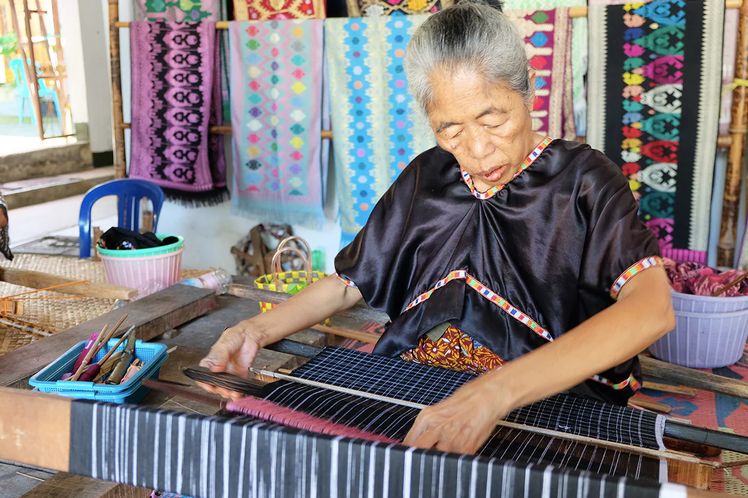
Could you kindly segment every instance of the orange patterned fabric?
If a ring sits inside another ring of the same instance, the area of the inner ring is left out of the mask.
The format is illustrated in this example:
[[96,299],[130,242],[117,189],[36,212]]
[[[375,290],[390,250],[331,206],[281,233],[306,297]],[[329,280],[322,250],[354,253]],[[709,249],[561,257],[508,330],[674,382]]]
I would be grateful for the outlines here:
[[449,326],[446,330],[438,339],[434,340],[427,335],[420,336],[418,345],[414,348],[401,354],[402,359],[419,363],[446,368],[457,371],[475,374],[480,374],[501,367],[504,362],[501,358],[488,348],[473,340],[470,336],[453,326]]

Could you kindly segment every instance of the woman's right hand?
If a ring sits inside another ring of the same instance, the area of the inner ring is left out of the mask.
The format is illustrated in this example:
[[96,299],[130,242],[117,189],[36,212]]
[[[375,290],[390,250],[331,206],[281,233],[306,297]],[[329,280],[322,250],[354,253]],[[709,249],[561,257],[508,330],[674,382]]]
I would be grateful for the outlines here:
[[[219,339],[212,347],[208,355],[200,361],[199,365],[215,372],[226,372],[246,379],[249,375],[249,368],[252,364],[258,351],[263,345],[263,334],[253,327],[250,320],[245,320],[225,330]],[[244,396],[240,393],[223,388],[211,386],[204,383],[197,384],[207,391],[221,395],[222,397],[235,399]]]

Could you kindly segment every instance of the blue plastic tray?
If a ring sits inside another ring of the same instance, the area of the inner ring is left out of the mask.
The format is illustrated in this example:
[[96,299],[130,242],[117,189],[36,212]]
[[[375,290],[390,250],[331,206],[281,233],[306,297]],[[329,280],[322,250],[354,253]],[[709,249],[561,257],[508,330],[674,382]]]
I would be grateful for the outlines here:
[[[63,374],[71,371],[77,357],[84,347],[87,341],[82,341],[74,346],[52,363],[30,378],[29,383],[39,391],[59,394],[63,396],[81,399],[89,399],[116,403],[137,402],[146,394],[148,388],[142,387],[142,380],[148,378],[158,378],[160,368],[167,358],[167,346],[157,343],[150,343],[137,340],[135,346],[135,357],[143,361],[144,366],[126,382],[118,385],[98,384],[88,381],[66,381],[60,380]],[[97,362],[117,343],[118,339],[112,339],[95,356],[91,363]],[[124,342],[116,350],[124,350]]]

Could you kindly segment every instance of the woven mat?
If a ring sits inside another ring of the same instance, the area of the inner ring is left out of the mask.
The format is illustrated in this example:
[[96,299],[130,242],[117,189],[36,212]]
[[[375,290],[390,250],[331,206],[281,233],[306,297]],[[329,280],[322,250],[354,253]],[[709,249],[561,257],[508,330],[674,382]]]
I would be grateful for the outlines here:
[[[0,317],[0,354],[16,349],[43,336],[23,331],[24,325],[48,334],[55,333],[72,327],[101,315],[111,310],[115,300],[74,296],[50,291],[44,291],[30,294],[34,299],[24,300],[24,312],[17,320],[10,317]],[[106,277],[103,263],[99,261],[83,260],[62,256],[52,256],[33,254],[17,254],[13,262],[5,261],[0,262],[0,267],[39,271],[64,277],[75,280],[87,280],[98,283],[106,283]],[[0,296],[8,296],[28,291],[29,289],[0,281]],[[204,274],[207,270],[193,270],[182,270],[182,278],[188,278]],[[7,322],[13,322],[19,326],[15,327]]]

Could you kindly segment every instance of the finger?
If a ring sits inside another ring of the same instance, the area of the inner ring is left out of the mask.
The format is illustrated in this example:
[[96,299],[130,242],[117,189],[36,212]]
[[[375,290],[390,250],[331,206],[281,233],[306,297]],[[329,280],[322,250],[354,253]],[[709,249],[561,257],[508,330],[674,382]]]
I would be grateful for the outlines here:
[[411,443],[410,446],[426,449],[430,449],[436,447],[440,442],[442,436],[438,428],[430,428],[420,433],[417,437],[413,439],[412,445]]
[[242,337],[231,329],[228,329],[211,348],[207,356],[200,361],[199,365],[208,368],[214,372],[221,372],[225,371],[227,365],[232,352],[236,352],[240,350],[243,341]]
[[216,393],[218,388],[203,382],[195,382],[196,385],[202,389],[208,392],[212,393]]

